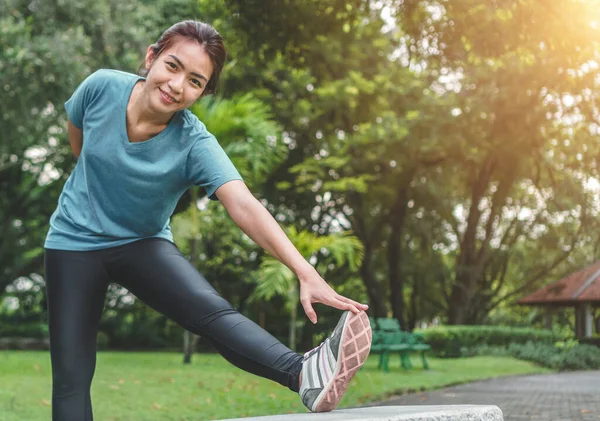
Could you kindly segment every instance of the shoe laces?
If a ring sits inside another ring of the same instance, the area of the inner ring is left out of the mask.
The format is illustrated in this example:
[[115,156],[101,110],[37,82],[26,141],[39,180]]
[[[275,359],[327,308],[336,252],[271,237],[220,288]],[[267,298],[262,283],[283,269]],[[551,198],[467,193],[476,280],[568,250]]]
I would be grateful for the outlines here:
[[329,338],[326,338],[322,343],[312,349],[308,351],[304,354],[304,359],[306,359],[312,355],[318,352],[324,345],[327,340],[329,340]]

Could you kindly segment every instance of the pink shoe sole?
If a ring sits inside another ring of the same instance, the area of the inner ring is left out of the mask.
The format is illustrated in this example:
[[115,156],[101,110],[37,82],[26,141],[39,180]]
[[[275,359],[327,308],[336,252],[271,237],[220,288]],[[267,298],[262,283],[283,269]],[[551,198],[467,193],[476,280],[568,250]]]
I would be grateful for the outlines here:
[[333,379],[321,393],[325,395],[316,407],[314,412],[328,412],[332,410],[336,407],[343,396],[349,383],[368,357],[370,351],[372,339],[372,333],[370,323],[366,312],[362,311],[358,314],[350,312],[346,321],[342,335],[339,352],[337,369],[334,373]]

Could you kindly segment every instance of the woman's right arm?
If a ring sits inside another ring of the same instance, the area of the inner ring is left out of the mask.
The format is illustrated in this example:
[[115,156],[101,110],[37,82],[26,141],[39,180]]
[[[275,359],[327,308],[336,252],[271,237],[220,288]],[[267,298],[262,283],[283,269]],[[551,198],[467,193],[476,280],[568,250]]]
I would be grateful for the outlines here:
[[75,157],[78,158],[80,154],[82,149],[83,139],[83,131],[75,126],[69,119],[68,122],[68,134],[72,151]]

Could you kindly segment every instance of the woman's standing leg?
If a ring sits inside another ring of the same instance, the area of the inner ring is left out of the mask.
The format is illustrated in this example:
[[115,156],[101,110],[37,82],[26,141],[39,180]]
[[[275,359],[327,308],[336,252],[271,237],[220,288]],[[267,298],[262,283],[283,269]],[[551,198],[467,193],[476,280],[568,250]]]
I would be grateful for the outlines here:
[[45,254],[46,289],[49,320],[50,346],[52,369],[52,421],[93,421],[90,389],[96,362],[96,346],[97,330],[103,307],[109,280],[103,265],[100,251],[87,252],[54,250],[46,249]]
[[246,371],[275,381],[297,392],[299,388],[298,382],[302,364],[302,355],[291,350],[255,323],[238,312],[224,299],[216,291],[181,254],[174,244],[166,240],[158,239],[146,239],[111,249],[107,258],[107,269],[112,279],[122,285],[144,302],[192,332],[209,339],[220,353],[230,362]]

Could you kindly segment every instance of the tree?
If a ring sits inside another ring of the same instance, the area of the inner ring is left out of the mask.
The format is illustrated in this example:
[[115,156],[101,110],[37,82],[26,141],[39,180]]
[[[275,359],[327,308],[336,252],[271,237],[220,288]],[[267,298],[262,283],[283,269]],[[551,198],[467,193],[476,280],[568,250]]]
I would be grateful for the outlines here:
[[[597,60],[597,30],[590,24],[593,2],[573,1],[562,2],[506,1],[491,4],[443,1],[432,9],[426,2],[408,2],[401,9],[408,36],[407,49],[412,52],[414,64],[423,63],[423,75],[433,81],[432,88],[455,98],[453,108],[456,146],[448,152],[452,155],[438,177],[453,195],[445,195],[443,208],[451,212],[439,212],[456,242],[451,253],[455,258],[447,297],[448,321],[452,323],[477,323],[497,305],[531,288],[565,262],[598,212],[590,192],[585,186],[589,177],[597,176],[593,132],[598,116],[593,94],[588,94],[599,69],[589,68],[589,60]],[[535,247],[546,252],[534,261],[515,261],[527,248],[529,256],[535,255]],[[517,267],[521,273],[518,284],[506,291],[507,279]],[[451,86],[440,84],[439,74],[452,75],[456,80],[453,95]]]
[[[297,188],[335,195],[328,214],[344,216],[365,245],[365,262],[385,262],[376,276],[369,270],[363,272],[363,279],[371,292],[377,276],[388,280],[393,314],[404,326],[409,307],[405,293],[416,256],[423,256],[423,250],[435,250],[430,261],[447,266],[433,277],[441,286],[431,298],[443,305],[449,323],[478,323],[496,306],[535,285],[568,261],[569,253],[585,240],[584,235],[598,213],[598,205],[586,184],[597,175],[597,143],[592,140],[598,129],[598,116],[592,87],[598,71],[593,26],[589,26],[590,3],[573,1],[564,6],[574,18],[566,21],[552,12],[559,4],[515,1],[494,2],[492,8],[481,2],[388,2],[388,6],[398,8],[397,25],[390,35],[398,42],[397,60],[381,64],[387,77],[351,79],[358,105],[370,104],[372,120],[356,125],[341,138],[325,137],[319,147],[337,154],[322,160],[309,157],[293,169]],[[410,290],[426,296],[430,294],[427,286],[417,289],[414,281]],[[435,235],[423,235],[422,225],[430,227]],[[381,98],[374,106],[368,99],[370,94]],[[339,90],[332,90],[335,97],[344,96]],[[419,318],[413,312],[411,326]]]
[[0,104],[0,118],[2,122],[2,136],[0,140],[0,247],[0,295],[15,278],[42,271],[42,248],[49,218],[55,207],[60,189],[75,161],[71,156],[66,135],[66,116],[62,105],[82,80],[97,67],[134,68],[144,33],[136,25],[136,21],[144,21],[147,9],[134,3],[125,3],[112,0],[100,2],[92,1],[35,2],[9,0],[0,3],[0,62],[4,63],[0,74],[4,100]]

